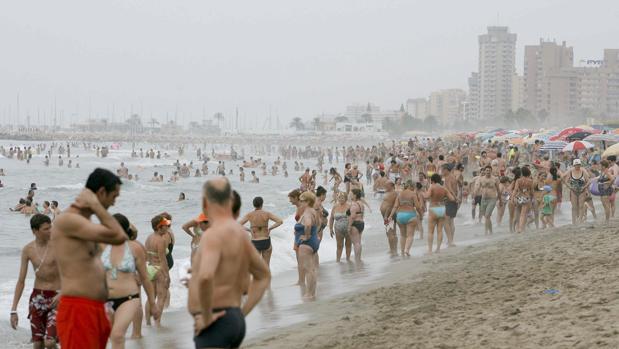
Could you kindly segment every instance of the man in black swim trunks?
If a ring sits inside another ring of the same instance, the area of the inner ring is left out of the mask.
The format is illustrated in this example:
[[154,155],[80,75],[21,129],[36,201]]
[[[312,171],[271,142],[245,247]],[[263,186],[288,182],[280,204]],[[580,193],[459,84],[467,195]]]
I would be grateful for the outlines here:
[[[203,210],[211,221],[211,227],[205,232],[192,261],[192,276],[189,282],[188,310],[194,316],[194,342],[196,348],[239,348],[245,336],[245,317],[261,299],[270,281],[270,273],[266,264],[248,238],[245,229],[235,221],[233,213],[233,193],[227,178],[218,178],[205,182],[203,199]],[[246,303],[241,304],[242,295],[247,291]]]
[[442,167],[442,172],[444,183],[444,187],[452,194],[456,201],[446,201],[445,206],[445,213],[446,217],[444,227],[447,238],[448,246],[451,247],[455,246],[454,242],[455,230],[455,224],[454,220],[457,215],[458,207],[459,209],[460,199],[458,195],[458,180],[452,173],[454,166],[451,164],[444,164]]

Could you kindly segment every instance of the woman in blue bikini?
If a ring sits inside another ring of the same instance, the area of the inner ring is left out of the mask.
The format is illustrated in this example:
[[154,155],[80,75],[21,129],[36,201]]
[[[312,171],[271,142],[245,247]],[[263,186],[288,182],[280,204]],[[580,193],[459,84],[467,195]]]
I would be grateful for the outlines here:
[[442,179],[440,175],[435,172],[431,177],[431,184],[424,197],[430,201],[428,223],[428,254],[432,254],[435,227],[437,234],[437,246],[435,252],[439,253],[442,242],[443,233],[443,227],[445,219],[445,209],[444,202],[447,200],[455,201],[454,196],[442,186]]
[[423,211],[421,209],[418,201],[417,194],[414,190],[415,186],[411,180],[408,180],[404,185],[403,189],[396,199],[390,217],[394,216],[400,230],[401,237],[400,242],[401,252],[402,256],[410,256],[410,250],[412,246],[414,235],[418,221],[418,216],[421,216]]

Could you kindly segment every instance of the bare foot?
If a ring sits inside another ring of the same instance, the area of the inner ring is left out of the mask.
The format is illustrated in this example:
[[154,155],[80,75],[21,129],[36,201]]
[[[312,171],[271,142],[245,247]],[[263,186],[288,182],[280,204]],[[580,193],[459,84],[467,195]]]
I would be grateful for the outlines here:
[[449,247],[455,247],[457,246],[453,243],[452,243],[447,246]]
[[142,335],[140,334],[132,334],[133,335],[129,338],[131,339],[141,339],[142,337]]

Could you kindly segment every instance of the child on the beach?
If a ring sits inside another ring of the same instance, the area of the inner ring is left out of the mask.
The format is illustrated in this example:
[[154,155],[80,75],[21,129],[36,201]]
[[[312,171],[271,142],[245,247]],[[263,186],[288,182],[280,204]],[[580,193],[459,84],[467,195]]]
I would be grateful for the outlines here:
[[542,228],[544,229],[548,227],[554,228],[554,208],[556,200],[555,196],[551,194],[552,188],[550,185],[544,185],[543,189],[545,193],[542,199],[543,204],[541,212],[542,216]]

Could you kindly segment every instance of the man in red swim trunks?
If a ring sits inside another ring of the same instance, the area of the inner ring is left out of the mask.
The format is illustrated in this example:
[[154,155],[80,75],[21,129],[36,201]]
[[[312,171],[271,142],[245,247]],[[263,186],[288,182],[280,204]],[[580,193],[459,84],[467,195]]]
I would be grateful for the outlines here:
[[[105,349],[111,329],[109,321],[106,315],[104,305],[108,297],[105,272],[99,254],[99,243],[118,245],[124,243],[126,235],[114,217],[106,211],[112,205],[119,194],[121,182],[118,176],[107,170],[98,168],[88,178],[85,189],[80,193],[73,204],[57,217],[52,228],[51,237],[60,272],[61,294],[57,312],[57,332],[62,349]],[[94,213],[102,224],[95,224],[89,220]]]
[[35,214],[30,221],[30,225],[35,237],[34,241],[27,244],[22,251],[19,275],[15,290],[11,312],[11,325],[13,329],[17,329],[18,321],[17,305],[22,295],[28,270],[28,263],[32,264],[35,276],[34,287],[30,297],[29,306],[29,316],[32,334],[33,349],[56,348],[56,304],[58,299],[57,292],[60,288],[59,272],[54,252],[49,243],[51,224],[50,218],[43,214]]

